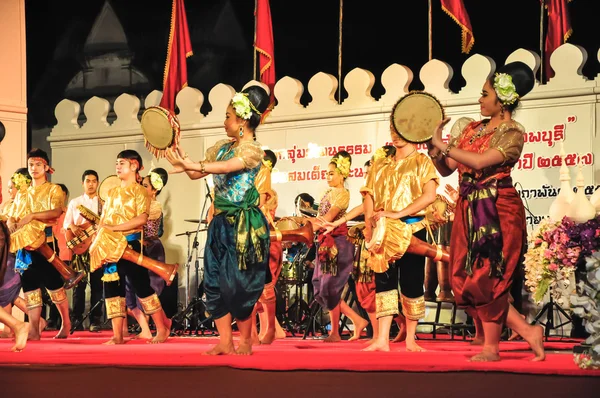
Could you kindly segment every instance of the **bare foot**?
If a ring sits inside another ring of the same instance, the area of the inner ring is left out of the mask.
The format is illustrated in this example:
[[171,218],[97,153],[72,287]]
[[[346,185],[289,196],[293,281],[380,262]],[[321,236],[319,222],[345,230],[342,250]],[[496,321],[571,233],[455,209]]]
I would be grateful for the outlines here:
[[280,327],[278,322],[276,322],[276,326],[275,337],[277,339],[283,339],[287,337],[286,333],[281,326]]
[[39,341],[41,338],[41,334],[39,331],[32,328],[29,328],[27,341],[28,340],[31,341]]
[[16,352],[20,352],[25,348],[29,332],[29,323],[23,322],[18,325],[14,328],[15,340],[15,345],[11,349],[11,351]]
[[235,355],[252,355],[252,346],[253,344],[251,340],[241,340],[236,351],[235,349]]
[[470,358],[471,363],[472,362],[491,362],[500,361],[500,357],[498,353],[487,351],[484,350],[478,354]]
[[250,340],[252,345],[257,345],[261,344],[261,340],[259,336],[256,332],[256,330],[254,330],[251,332],[251,336]]
[[405,341],[407,336],[406,327],[404,323],[399,323],[399,331],[395,338],[391,341],[394,343],[402,342]]
[[235,349],[232,342],[225,344],[220,343],[216,345],[210,350],[202,354],[205,355],[226,355],[235,354]]
[[55,339],[65,339],[68,337],[71,327],[71,323],[70,321],[68,322],[63,322],[58,334],[53,338]]
[[363,351],[371,352],[374,351],[389,352],[390,350],[388,341],[383,342],[375,341],[370,345],[362,350]]
[[274,330],[272,331],[267,331],[261,339],[259,335],[260,340],[260,344],[269,345],[277,338],[276,335],[275,331]]
[[0,334],[0,338],[4,339],[13,337],[13,333],[12,330],[5,325],[4,328]]
[[475,338],[469,343],[472,345],[483,345],[484,343],[484,339],[483,337],[475,336]]
[[541,361],[545,360],[545,353],[543,343],[543,329],[541,325],[529,326],[527,333],[523,333],[522,337],[527,341],[533,351],[535,356],[531,361]]
[[41,333],[45,330],[47,326],[47,322],[44,318],[40,318],[39,325],[39,333],[41,336]]
[[360,339],[362,331],[368,326],[369,322],[363,318],[360,318],[360,321],[356,324],[354,326],[354,331],[353,336],[347,341],[354,341]]
[[371,345],[377,341],[377,337],[374,337],[369,340],[365,342],[366,347]]
[[321,341],[328,343],[338,342],[341,341],[341,338],[339,334],[331,334],[326,338]]
[[407,352],[422,352],[427,351],[421,347],[415,342],[414,341],[412,342],[406,342],[406,348]]
[[166,328],[161,328],[161,330],[157,330],[157,333],[155,337],[148,341],[147,342],[147,343],[152,344],[157,344],[164,343],[168,338],[170,334],[170,330]]
[[102,344],[105,345],[118,345],[125,344],[125,340],[121,337],[122,338],[118,338],[114,336],[108,341]]
[[[509,341],[513,341],[521,338],[520,334],[516,332],[517,331],[511,329],[511,334],[508,340]],[[527,318],[523,315],[521,315],[521,318],[523,319]]]
[[142,339],[149,340],[153,338],[152,334],[149,330],[146,332],[141,332],[138,334],[131,337],[132,340],[138,339]]

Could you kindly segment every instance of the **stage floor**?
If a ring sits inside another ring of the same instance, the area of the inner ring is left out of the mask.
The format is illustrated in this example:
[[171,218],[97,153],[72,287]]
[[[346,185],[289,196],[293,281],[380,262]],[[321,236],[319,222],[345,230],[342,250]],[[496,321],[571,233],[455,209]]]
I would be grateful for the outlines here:
[[66,340],[51,339],[55,332],[45,332],[41,341],[28,342],[26,349],[20,353],[9,352],[12,342],[6,339],[0,340],[0,366],[21,365],[89,365],[102,366],[223,367],[275,371],[310,370],[367,372],[375,371],[426,372],[499,372],[572,376],[600,376],[600,371],[581,370],[574,364],[572,350],[577,341],[556,339],[545,343],[547,358],[542,362],[531,362],[532,355],[526,343],[521,341],[500,343],[502,361],[493,363],[472,363],[467,360],[480,349],[462,340],[450,340],[446,338],[435,340],[422,339],[419,343],[427,352],[415,353],[407,352],[403,343],[391,344],[392,352],[386,353],[361,351],[367,340],[351,342],[327,343],[314,339],[287,338],[275,341],[272,345],[255,346],[253,356],[206,356],[201,354],[217,342],[217,337],[171,337],[167,343],[153,346],[141,340],[132,340],[121,346],[106,346],[101,344],[110,338],[110,332],[106,331],[101,333],[77,332]]

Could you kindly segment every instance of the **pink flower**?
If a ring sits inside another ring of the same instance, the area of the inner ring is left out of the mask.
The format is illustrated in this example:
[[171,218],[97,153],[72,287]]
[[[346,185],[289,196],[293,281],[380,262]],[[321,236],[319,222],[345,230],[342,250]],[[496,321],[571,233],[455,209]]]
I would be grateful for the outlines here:
[[554,263],[552,263],[548,265],[548,270],[552,272],[556,272],[558,269],[558,265]]
[[543,242],[542,239],[538,238],[536,239],[535,239],[534,243],[535,245],[539,245]]
[[549,259],[551,259],[553,257],[553,253],[552,250],[546,249],[544,252],[544,258]]

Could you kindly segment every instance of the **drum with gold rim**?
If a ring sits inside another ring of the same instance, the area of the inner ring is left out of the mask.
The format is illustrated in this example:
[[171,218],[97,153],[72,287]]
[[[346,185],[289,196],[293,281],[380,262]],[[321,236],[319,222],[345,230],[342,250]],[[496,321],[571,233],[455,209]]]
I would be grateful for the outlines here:
[[144,137],[146,147],[150,153],[159,159],[165,156],[166,151],[171,148],[176,148],[179,143],[180,137],[180,124],[174,112],[159,106],[154,106],[146,109],[143,113],[141,119],[141,126]]
[[432,95],[423,91],[413,91],[399,99],[392,109],[392,123],[395,129],[402,138],[411,143],[422,143],[430,140],[437,125],[440,121],[444,119],[444,110],[440,102]]
[[110,175],[103,180],[100,184],[98,190],[98,195],[103,201],[107,201],[109,191],[113,188],[120,186],[121,181],[117,175]]

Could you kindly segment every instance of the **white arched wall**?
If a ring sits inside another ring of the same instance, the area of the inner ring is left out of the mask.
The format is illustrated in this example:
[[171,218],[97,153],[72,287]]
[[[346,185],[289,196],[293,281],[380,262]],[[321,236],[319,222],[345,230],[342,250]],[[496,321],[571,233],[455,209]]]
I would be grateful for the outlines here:
[[[353,205],[360,202],[358,191],[362,183],[362,166],[378,147],[389,141],[389,114],[394,103],[406,93],[415,73],[405,66],[393,63],[378,77],[366,70],[357,68],[346,74],[342,83],[349,96],[341,105],[333,98],[339,83],[334,76],[320,72],[311,78],[307,86],[312,100],[306,107],[299,102],[305,88],[298,80],[287,76],[280,79],[274,89],[278,104],[257,132],[259,142],[281,155],[273,177],[280,198],[279,217],[293,213],[293,199],[299,192],[308,192],[317,198],[327,185],[319,176],[336,149],[352,147],[354,176],[348,180]],[[559,185],[558,143],[563,136],[568,164],[572,166],[580,153],[588,194],[592,191],[600,179],[598,163],[593,156],[600,148],[598,119],[600,110],[598,102],[600,79],[588,80],[580,74],[587,56],[582,48],[566,43],[555,51],[550,61],[557,75],[544,85],[537,84],[516,112],[516,119],[526,127],[527,141],[522,160],[512,175],[522,186],[522,196],[529,208],[528,222],[532,228],[546,215]],[[87,121],[82,127],[76,123],[81,110],[78,104],[65,99],[56,106],[57,123],[50,135],[53,165],[57,169],[52,181],[64,183],[77,193],[82,170],[89,168],[96,169],[102,178],[114,173],[115,154],[126,148],[138,150],[142,155],[148,172],[152,156],[145,149],[138,116],[141,101],[132,95],[122,94],[113,105],[117,118],[110,126],[106,121],[110,103],[102,98],[92,97],[83,108]],[[467,84],[457,93],[451,92],[447,85],[454,72],[449,65],[439,60],[428,61],[417,73],[426,90],[437,97],[445,107],[446,114],[456,119],[465,115],[480,120],[478,100],[484,80],[494,72],[497,66],[520,59],[537,71],[540,62],[537,54],[519,48],[505,60],[493,60],[477,53],[466,60],[460,71]],[[177,97],[182,133],[181,144],[193,159],[202,161],[204,151],[218,139],[224,138],[223,122],[225,110],[235,90],[226,84],[218,84],[207,94],[212,110],[207,116],[200,113],[200,108],[206,99],[203,93],[192,87],[184,88]],[[195,225],[183,220],[199,218],[204,196],[204,182],[190,182],[184,174],[171,177],[160,199],[163,203],[167,221],[164,240],[168,262],[186,262],[186,236],[174,237],[178,233],[194,229]],[[370,95],[376,77],[380,79],[386,92],[377,100]],[[155,91],[146,97],[145,106],[158,105],[162,93]],[[458,178],[454,175],[443,180],[456,186]],[[154,160],[154,164],[169,169],[167,162]],[[571,166],[573,180],[576,172]]]

